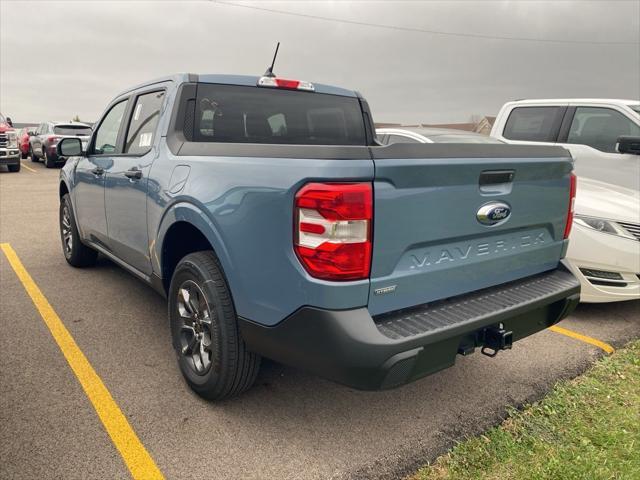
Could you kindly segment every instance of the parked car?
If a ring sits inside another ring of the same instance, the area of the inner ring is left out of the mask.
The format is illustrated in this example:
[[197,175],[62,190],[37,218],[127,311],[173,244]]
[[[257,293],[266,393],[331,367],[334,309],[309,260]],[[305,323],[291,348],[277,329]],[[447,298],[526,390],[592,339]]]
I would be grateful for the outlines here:
[[399,128],[376,128],[376,132],[379,142],[386,145],[394,143],[469,143],[490,144],[505,143],[499,140],[488,136],[462,130],[426,127],[403,127]]
[[18,144],[17,134],[12,125],[10,118],[5,118],[0,112],[0,165],[7,165],[9,172],[19,172],[21,167]]
[[30,140],[30,136],[36,131],[36,127],[25,127],[20,130],[18,137],[18,144],[20,152],[21,159],[26,159],[29,155]]
[[586,177],[640,191],[640,100],[584,99],[552,99],[550,100],[522,100],[506,103],[499,112],[490,135],[510,143],[526,144],[537,143],[561,145],[569,149],[575,161],[576,174],[580,177]]
[[579,281],[561,263],[571,224],[575,181],[570,154],[564,148],[494,144],[377,144],[368,103],[353,90],[269,76],[185,75],[164,78],[123,92],[109,104],[85,150],[78,138],[62,138],[57,147],[60,157],[69,157],[60,174],[60,229],[64,257],[76,268],[93,264],[99,252],[166,295],[173,342],[182,374],[198,395],[217,400],[243,392],[255,381],[262,355],[359,389],[392,388],[453,365],[457,354],[470,354],[477,348],[490,357],[512,346],[513,342],[550,326],[569,314],[579,301]]
[[585,178],[579,178],[576,199],[574,223],[567,255],[572,271],[581,282],[581,302],[609,302],[640,299],[640,192]]
[[57,164],[64,162],[64,159],[59,158],[56,150],[56,146],[60,139],[68,137],[75,137],[79,138],[84,146],[86,147],[92,131],[91,127],[85,123],[77,122],[44,122],[39,125],[34,133],[30,138],[30,146],[29,153],[33,162],[43,160],[47,168],[52,168]]

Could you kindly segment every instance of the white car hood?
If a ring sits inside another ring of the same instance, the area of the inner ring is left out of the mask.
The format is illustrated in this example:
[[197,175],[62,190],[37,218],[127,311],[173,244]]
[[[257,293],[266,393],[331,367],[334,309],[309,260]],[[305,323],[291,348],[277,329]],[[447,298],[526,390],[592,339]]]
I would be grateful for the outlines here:
[[602,218],[640,224],[640,192],[603,182],[583,177],[578,177],[575,207],[575,214]]

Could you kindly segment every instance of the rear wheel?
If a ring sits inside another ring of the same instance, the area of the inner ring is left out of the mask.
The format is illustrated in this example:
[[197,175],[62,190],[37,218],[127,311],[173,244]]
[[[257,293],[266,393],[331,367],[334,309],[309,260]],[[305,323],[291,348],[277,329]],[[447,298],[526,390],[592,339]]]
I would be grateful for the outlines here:
[[219,400],[240,394],[252,386],[258,373],[261,359],[259,355],[248,351],[239,331],[235,311],[229,289],[216,256],[209,250],[186,255],[179,263],[172,278],[169,294],[169,315],[173,344],[178,356],[179,367],[189,386],[199,395],[210,400]]
[[63,251],[65,258],[69,264],[75,267],[82,267],[91,266],[95,263],[97,256],[97,252],[81,242],[80,237],[75,220],[69,194],[65,194],[61,199],[59,216],[60,230]]
[[55,163],[51,157],[50,157],[45,149],[43,149],[43,156],[46,168],[53,168],[55,167]]
[[22,152],[21,150],[20,155],[21,159],[26,159],[28,157],[28,153]]
[[9,172],[19,172],[21,168],[21,163],[19,162],[16,164],[12,165],[8,165],[8,168]]

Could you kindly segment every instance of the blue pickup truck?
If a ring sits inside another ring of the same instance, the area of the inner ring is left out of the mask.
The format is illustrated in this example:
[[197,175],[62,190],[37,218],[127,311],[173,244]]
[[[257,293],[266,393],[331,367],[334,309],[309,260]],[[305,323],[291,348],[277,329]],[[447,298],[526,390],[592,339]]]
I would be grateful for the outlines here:
[[256,378],[262,356],[300,368],[351,387],[369,390],[393,388],[455,364],[456,354],[467,355],[478,349],[492,357],[515,341],[553,325],[572,311],[579,299],[579,283],[561,263],[567,248],[575,186],[570,154],[561,147],[481,144],[379,144],[369,107],[358,91],[267,76],[204,75],[182,74],[146,83],[121,93],[106,107],[85,150],[79,139],[65,138],[58,145],[58,154],[68,159],[60,174],[60,227],[64,258],[74,267],[90,266],[101,253],[147,283],[168,299],[168,317],[180,369],[190,387],[205,398],[216,400],[236,395],[250,387]]

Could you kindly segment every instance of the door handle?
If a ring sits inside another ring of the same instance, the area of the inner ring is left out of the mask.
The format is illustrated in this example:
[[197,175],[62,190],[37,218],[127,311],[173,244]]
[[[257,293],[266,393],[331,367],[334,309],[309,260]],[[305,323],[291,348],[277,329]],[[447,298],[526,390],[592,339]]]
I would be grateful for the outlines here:
[[104,169],[101,167],[97,167],[92,170],[91,169],[91,174],[92,173],[97,176],[100,176],[104,174]]
[[131,179],[141,179],[142,177],[142,171],[137,168],[138,167],[133,167],[133,168],[129,170],[124,172],[125,176]]

